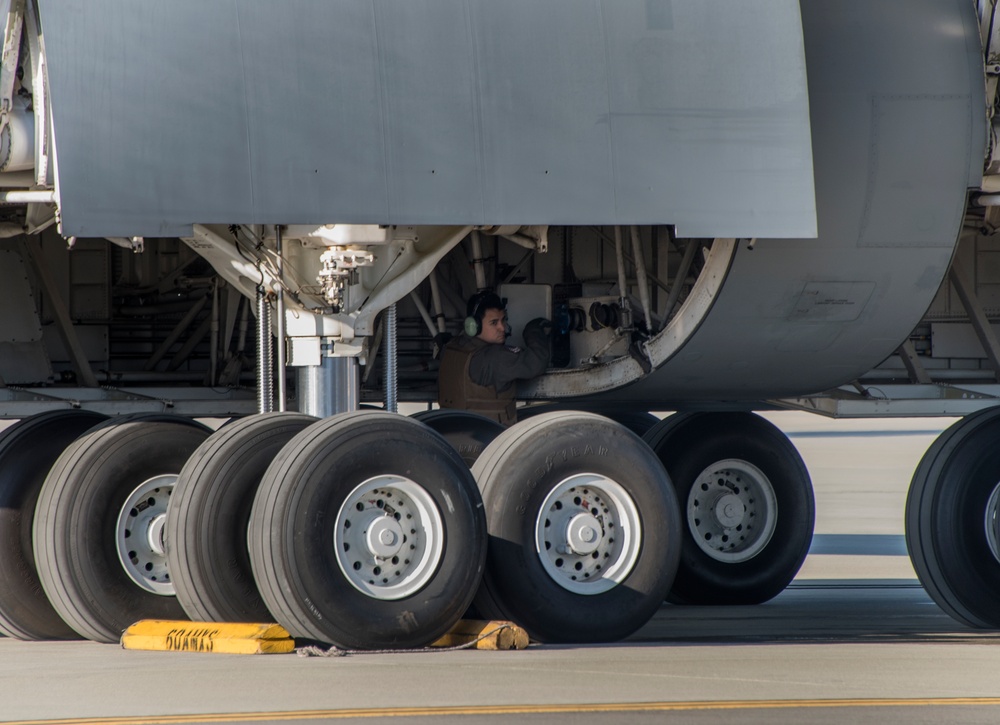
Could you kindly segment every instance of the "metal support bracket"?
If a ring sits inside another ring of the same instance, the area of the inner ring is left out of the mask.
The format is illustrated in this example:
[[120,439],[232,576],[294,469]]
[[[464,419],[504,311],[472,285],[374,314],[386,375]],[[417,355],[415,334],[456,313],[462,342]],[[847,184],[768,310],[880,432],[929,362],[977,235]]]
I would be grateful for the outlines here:
[[932,380],[920,361],[913,344],[911,340],[908,339],[898,348],[897,353],[907,371],[911,381],[920,384],[930,384]]
[[957,417],[1000,404],[1000,386],[995,384],[955,386],[938,384],[923,385],[911,384],[884,384],[868,386],[864,395],[846,386],[815,395],[769,400],[764,402],[780,409],[805,411],[835,418],[916,417]]
[[399,259],[405,264],[398,275],[375,286],[368,298],[358,309],[354,321],[355,333],[360,336],[371,335],[374,329],[374,319],[379,312],[403,298],[431,273],[439,261],[469,233],[471,227],[441,227],[439,235],[423,234],[418,244],[409,245]]
[[24,0],[9,0],[5,26],[2,56],[0,56],[0,133],[8,123],[9,115],[13,109],[13,97],[20,53],[22,32],[24,20]]
[[975,294],[974,287],[963,269],[958,264],[953,264],[949,272],[950,279],[970,319],[972,325],[980,341],[989,360],[996,380],[1000,381],[1000,341],[992,329],[980,303]]

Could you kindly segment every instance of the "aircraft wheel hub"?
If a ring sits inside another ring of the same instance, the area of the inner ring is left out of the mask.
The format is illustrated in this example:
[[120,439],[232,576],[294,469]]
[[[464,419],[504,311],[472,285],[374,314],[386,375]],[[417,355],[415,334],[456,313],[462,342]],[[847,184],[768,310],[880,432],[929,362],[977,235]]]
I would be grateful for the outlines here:
[[985,510],[985,515],[984,524],[987,542],[994,558],[1000,563],[1000,482],[994,488],[987,502]]
[[148,479],[135,488],[121,507],[116,528],[116,546],[120,562],[131,580],[146,591],[163,596],[175,596],[175,590],[169,574],[164,543],[164,531],[168,501],[178,478],[177,474],[165,474]]
[[727,459],[715,463],[703,470],[692,487],[687,501],[687,516],[689,531],[699,548],[714,559],[728,563],[736,563],[753,558],[766,546],[774,533],[778,512],[774,488],[765,474],[753,464],[743,460]]
[[746,507],[737,495],[731,494],[720,497],[716,505],[715,515],[721,526],[729,528],[734,528],[742,523],[747,510]]
[[416,593],[433,577],[443,556],[444,548],[444,524],[434,500],[421,485],[405,477],[393,475],[381,475],[364,481],[350,493],[338,513],[333,542],[338,565],[346,578],[356,589],[376,599],[385,600],[398,600]]
[[619,483],[599,474],[583,473],[568,477],[553,488],[542,503],[536,520],[535,535],[536,550],[545,572],[561,587],[577,594],[593,595],[608,591],[623,581],[631,571],[639,555],[641,539],[641,526],[638,508],[633,499]]

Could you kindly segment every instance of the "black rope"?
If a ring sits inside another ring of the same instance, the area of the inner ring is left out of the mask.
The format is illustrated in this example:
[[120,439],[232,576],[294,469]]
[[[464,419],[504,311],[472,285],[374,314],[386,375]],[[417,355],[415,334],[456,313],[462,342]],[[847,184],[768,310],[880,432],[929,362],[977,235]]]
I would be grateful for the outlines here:
[[433,647],[398,649],[383,649],[371,650],[343,649],[333,645],[327,648],[317,645],[310,645],[295,649],[299,657],[343,657],[348,655],[371,654],[398,654],[428,652],[444,652],[455,651],[472,648],[477,643],[493,635],[506,629],[515,629],[511,624],[502,624],[492,630],[481,635],[476,639],[464,644],[447,647]]
[[[258,290],[263,287],[265,280],[265,276],[262,267],[262,261],[258,258],[252,259],[243,251],[239,235],[240,227],[236,225],[230,225],[229,230],[233,238],[237,251],[245,260],[256,268],[261,277],[261,279],[257,286]],[[259,246],[255,249],[259,250]]]

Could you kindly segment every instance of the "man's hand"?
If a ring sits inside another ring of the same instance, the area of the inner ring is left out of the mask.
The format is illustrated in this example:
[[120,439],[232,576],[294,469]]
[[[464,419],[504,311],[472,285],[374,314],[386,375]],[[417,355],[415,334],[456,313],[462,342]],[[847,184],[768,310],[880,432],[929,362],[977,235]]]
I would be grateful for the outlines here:
[[526,343],[530,345],[534,342],[539,343],[544,343],[548,341],[551,335],[553,327],[552,322],[548,319],[539,317],[532,320],[525,326],[523,333],[523,337]]

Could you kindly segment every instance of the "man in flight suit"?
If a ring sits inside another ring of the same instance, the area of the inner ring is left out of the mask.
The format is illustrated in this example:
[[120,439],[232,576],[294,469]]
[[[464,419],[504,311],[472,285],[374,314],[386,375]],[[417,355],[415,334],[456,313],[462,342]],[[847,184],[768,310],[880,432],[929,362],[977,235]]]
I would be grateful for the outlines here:
[[536,318],[526,325],[523,334],[525,348],[508,347],[504,343],[510,331],[507,321],[506,302],[493,292],[485,291],[473,295],[468,302],[464,333],[448,342],[442,351],[439,375],[439,404],[441,408],[456,408],[478,413],[508,426],[516,422],[516,380],[532,378],[544,372],[549,363],[551,322],[543,318]]

